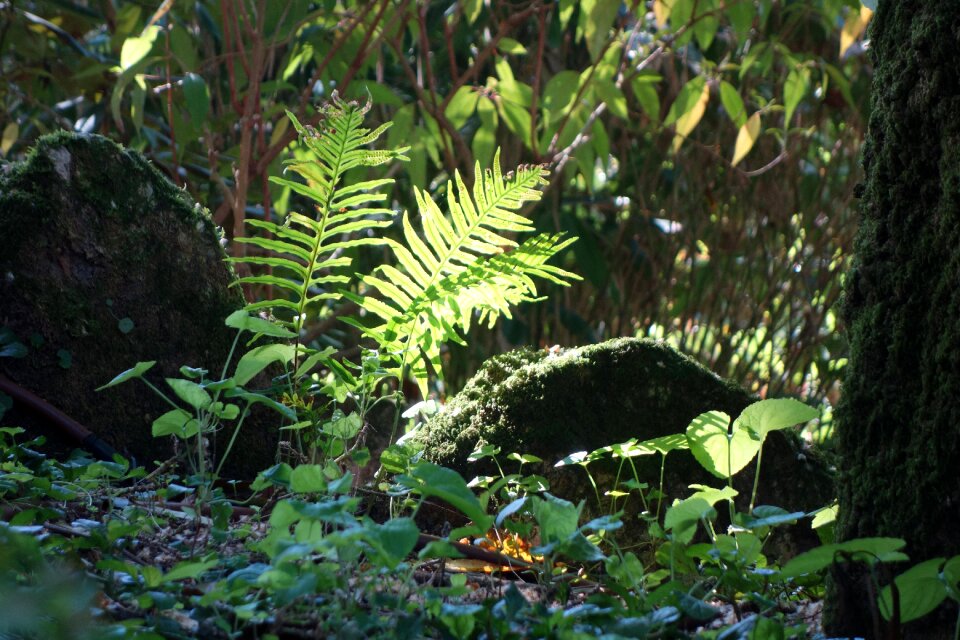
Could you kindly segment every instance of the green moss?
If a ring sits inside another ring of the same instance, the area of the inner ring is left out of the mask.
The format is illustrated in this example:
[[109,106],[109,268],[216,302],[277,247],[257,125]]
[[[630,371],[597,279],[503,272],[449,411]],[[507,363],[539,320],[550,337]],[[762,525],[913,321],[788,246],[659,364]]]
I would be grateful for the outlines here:
[[[861,203],[862,223],[855,245],[856,262],[846,282],[844,310],[852,349],[838,415],[838,446],[842,462],[839,532],[842,539],[866,536],[904,537],[912,560],[960,554],[960,481],[956,466],[960,456],[960,323],[960,150],[960,57],[956,45],[956,25],[960,23],[960,4],[905,1],[880,3],[872,24],[871,51],[876,63],[868,141],[864,154],[866,181]],[[872,630],[863,582],[842,581],[830,613],[833,634],[869,634]],[[907,636],[933,638],[952,634],[951,612],[923,622]]]

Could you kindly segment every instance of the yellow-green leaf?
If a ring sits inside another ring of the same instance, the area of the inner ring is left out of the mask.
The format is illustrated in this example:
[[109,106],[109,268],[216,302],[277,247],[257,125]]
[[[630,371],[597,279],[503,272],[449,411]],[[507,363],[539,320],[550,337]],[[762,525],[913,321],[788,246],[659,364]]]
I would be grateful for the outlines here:
[[842,58],[848,50],[865,32],[868,24],[873,14],[872,9],[862,5],[859,12],[853,11],[850,12],[845,22],[840,35],[840,57]]
[[121,50],[120,63],[121,70],[126,70],[133,66],[144,58],[149,54],[153,47],[160,29],[159,27],[154,25],[146,28],[140,36],[130,37],[125,40]]
[[695,128],[704,115],[709,99],[710,93],[709,86],[706,82],[705,78],[698,76],[685,85],[671,107],[666,120],[665,124],[673,123],[676,135],[673,142],[672,149],[674,153],[678,151],[683,142]]
[[19,137],[19,126],[17,122],[10,122],[5,127],[2,134],[2,141],[0,141],[0,154],[5,156]]
[[760,130],[760,111],[753,114],[740,128],[737,137],[732,161],[732,165],[735,166],[750,152],[759,136]]

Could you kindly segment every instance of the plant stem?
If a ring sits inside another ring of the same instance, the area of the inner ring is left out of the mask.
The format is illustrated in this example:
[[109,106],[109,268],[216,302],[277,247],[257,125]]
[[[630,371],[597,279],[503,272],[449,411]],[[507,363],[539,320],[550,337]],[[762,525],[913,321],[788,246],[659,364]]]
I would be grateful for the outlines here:
[[762,441],[758,453],[757,464],[756,466],[755,475],[749,508],[748,514],[752,515],[754,509],[755,501],[758,489],[758,484],[761,466],[763,446]]

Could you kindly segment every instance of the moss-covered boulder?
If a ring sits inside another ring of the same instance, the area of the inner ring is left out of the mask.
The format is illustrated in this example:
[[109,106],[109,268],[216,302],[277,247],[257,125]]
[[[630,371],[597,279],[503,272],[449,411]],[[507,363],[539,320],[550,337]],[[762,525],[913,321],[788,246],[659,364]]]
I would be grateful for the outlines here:
[[[105,138],[61,132],[42,138],[25,161],[6,168],[0,182],[0,327],[12,331],[29,350],[23,358],[0,358],[0,373],[82,423],[120,451],[146,462],[170,456],[171,441],[151,438],[150,423],[168,408],[137,381],[98,393],[94,389],[140,361],[157,360],[157,365],[149,374],[157,383],[161,377],[177,376],[181,365],[203,367],[218,375],[236,333],[224,326],[224,318],[244,304],[239,288],[229,286],[235,277],[226,262],[218,231],[206,211],[163,177],[140,154],[126,150]],[[232,472],[250,475],[271,462],[275,447],[273,434],[247,424],[232,455]],[[30,426],[70,447],[48,426],[16,404],[3,423]]]
[[[721,410],[735,417],[754,400],[744,389],[723,379],[663,343],[638,339],[616,339],[597,345],[560,351],[520,350],[492,358],[426,427],[419,439],[426,447],[426,457],[461,472],[466,478],[495,472],[495,467],[466,460],[480,440],[501,448],[500,461],[506,472],[517,471],[506,458],[508,453],[533,454],[545,460],[541,466],[525,464],[524,473],[542,473],[550,480],[552,492],[572,500],[586,499],[589,510],[598,512],[593,490],[580,467],[553,468],[557,461],[574,452],[589,451],[635,438],[642,440],[683,432],[691,420],[704,411]],[[759,497],[759,504],[772,504],[796,511],[809,511],[828,504],[835,494],[829,469],[793,433],[775,432],[769,436],[764,451]],[[720,486],[723,482],[704,471],[687,450],[668,454],[664,487],[670,499],[689,496],[688,484],[698,483]],[[660,470],[659,456],[634,457],[641,481],[657,487]],[[590,466],[602,490],[612,488],[617,472],[616,465],[598,463]],[[748,503],[753,480],[752,464],[735,479],[741,498]],[[638,535],[636,514],[641,502],[633,497],[628,504],[626,535]],[[623,480],[633,473],[624,468]]]

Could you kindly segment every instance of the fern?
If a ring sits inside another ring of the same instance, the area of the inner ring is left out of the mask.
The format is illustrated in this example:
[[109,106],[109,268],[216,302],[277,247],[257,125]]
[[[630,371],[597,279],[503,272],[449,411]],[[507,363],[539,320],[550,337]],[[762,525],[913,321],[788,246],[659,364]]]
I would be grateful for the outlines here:
[[[492,170],[483,172],[477,164],[474,188],[468,189],[459,173],[447,183],[446,198],[449,219],[426,190],[414,189],[423,233],[418,235],[408,213],[402,214],[402,243],[377,233],[394,222],[395,212],[380,205],[387,197],[377,190],[394,182],[388,178],[343,185],[344,173],[357,166],[373,166],[404,157],[405,148],[387,152],[367,149],[389,126],[389,122],[371,132],[360,125],[369,107],[334,99],[323,110],[323,120],[316,129],[301,125],[292,114],[287,113],[314,159],[286,161],[286,170],[298,174],[304,181],[270,178],[315,202],[315,217],[292,212],[283,224],[249,219],[247,223],[274,236],[237,238],[261,249],[265,254],[232,260],[274,269],[273,273],[242,277],[239,282],[271,285],[286,295],[249,304],[248,310],[284,309],[293,319],[280,321],[298,331],[302,327],[309,306],[328,299],[349,298],[376,322],[342,318],[378,343],[382,352],[395,365],[389,372],[401,378],[409,371],[425,393],[429,367],[440,375],[440,346],[447,341],[461,342],[474,317],[491,325],[502,315],[509,317],[511,306],[538,298],[534,277],[565,285],[577,276],[546,262],[576,239],[545,233],[518,244],[507,235],[534,230],[529,219],[518,213],[525,204],[538,201],[548,173],[543,166],[525,166],[508,175],[501,174],[498,150]],[[384,264],[371,274],[358,277],[367,290],[359,295],[345,290],[353,280],[347,269],[352,263],[345,251],[369,244],[389,245],[398,264]],[[326,352],[310,357],[296,369],[304,369]]]
[[280,321],[298,331],[305,320],[308,306],[329,299],[339,299],[339,286],[351,282],[351,277],[345,273],[352,262],[346,251],[362,245],[382,244],[386,241],[375,233],[367,234],[390,225],[395,214],[391,209],[380,206],[387,196],[377,190],[393,183],[393,179],[379,179],[343,185],[344,175],[353,168],[379,165],[396,159],[408,160],[403,154],[409,147],[391,151],[367,149],[392,125],[387,123],[372,131],[361,126],[370,106],[340,100],[335,94],[330,103],[322,109],[322,118],[317,128],[302,125],[292,113],[286,112],[299,134],[301,142],[312,152],[313,158],[308,161],[294,159],[285,162],[287,172],[298,174],[305,182],[273,177],[271,180],[311,199],[315,204],[315,217],[291,212],[283,224],[251,219],[247,221],[250,226],[269,232],[273,237],[251,236],[235,240],[260,247],[266,255],[237,257],[230,260],[271,268],[273,273],[240,277],[239,283],[271,285],[286,296],[254,302],[246,307],[253,311],[267,308],[288,310],[293,319]]
[[450,212],[449,220],[427,192],[416,188],[415,193],[422,220],[423,238],[415,231],[406,212],[402,219],[405,244],[389,241],[399,266],[383,265],[374,274],[361,277],[362,282],[379,296],[349,296],[368,312],[382,321],[372,328],[354,319],[344,319],[378,342],[395,363],[394,374],[400,376],[408,369],[425,394],[429,365],[440,374],[440,345],[450,340],[462,342],[459,332],[466,332],[475,314],[492,325],[502,313],[509,317],[511,305],[536,299],[536,286],[532,277],[542,277],[563,285],[579,277],[545,262],[576,239],[543,233],[519,245],[503,234],[533,230],[529,220],[517,212],[528,202],[538,201],[548,173],[542,166],[521,167],[515,174],[501,175],[498,150],[492,171],[482,172],[478,164],[474,175],[478,176],[471,192],[458,172],[447,184],[447,205]]

